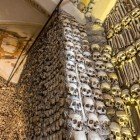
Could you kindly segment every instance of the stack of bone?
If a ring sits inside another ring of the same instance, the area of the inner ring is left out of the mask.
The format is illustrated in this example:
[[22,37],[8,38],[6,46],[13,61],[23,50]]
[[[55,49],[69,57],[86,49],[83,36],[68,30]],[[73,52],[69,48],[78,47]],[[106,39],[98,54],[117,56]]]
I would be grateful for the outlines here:
[[122,96],[125,104],[127,105],[128,111],[131,117],[130,116],[131,124],[131,130],[133,131],[133,135],[137,137],[139,137],[140,135],[140,131],[138,127],[140,124],[140,104],[139,106],[140,100],[140,83],[139,85],[140,77],[140,67],[139,63],[140,59],[140,52],[139,54],[140,48],[140,7],[139,9],[140,1],[138,0],[130,0],[126,1],[122,0],[118,0],[116,4],[112,10],[109,14],[104,23],[104,25],[107,37],[108,43],[112,47],[113,53],[112,62],[118,75],[119,83],[122,89]]
[[[91,45],[92,55],[95,66],[95,70],[97,71],[98,83],[100,83],[100,89],[102,92],[102,100],[101,100],[104,105],[106,109],[107,115],[110,120],[111,123],[109,127],[111,132],[108,131],[108,136],[106,131],[107,138],[114,139],[120,139],[126,137],[129,139],[132,139],[132,135],[130,130],[129,117],[127,113],[127,109],[124,103],[125,103],[126,99],[124,99],[125,97],[120,88],[118,78],[115,72],[114,67],[111,61],[112,54],[112,50],[111,46],[107,45],[104,45],[108,42],[106,42],[104,30],[99,21],[100,20],[96,20],[92,17],[87,19],[87,23],[91,23],[87,25],[87,32],[89,41]],[[99,133],[102,138],[102,134]]]

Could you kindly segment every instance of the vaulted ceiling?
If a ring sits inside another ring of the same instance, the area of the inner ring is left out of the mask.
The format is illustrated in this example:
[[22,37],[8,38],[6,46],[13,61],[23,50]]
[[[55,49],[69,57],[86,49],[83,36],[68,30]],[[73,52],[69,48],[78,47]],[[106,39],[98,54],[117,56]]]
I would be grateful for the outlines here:
[[[0,76],[1,76],[7,80],[15,64],[17,59],[21,52],[21,51],[26,44],[29,39],[31,39],[31,40],[28,46],[31,44],[47,20],[49,16],[53,11],[57,4],[58,4],[59,0],[2,0],[0,3],[1,14],[0,15]],[[97,18],[101,19],[102,21],[104,20],[106,16],[114,5],[116,1],[117,0],[95,0],[95,4],[93,10],[93,15]],[[85,21],[84,14],[79,11],[69,0],[63,0],[65,1],[61,4],[61,8],[67,12],[71,14],[80,22],[85,23]],[[12,82],[17,82],[18,80],[23,67],[23,64],[18,71],[16,73],[12,80]],[[83,2],[87,5],[89,2],[89,0],[80,0]],[[24,57],[24,52],[21,58]]]

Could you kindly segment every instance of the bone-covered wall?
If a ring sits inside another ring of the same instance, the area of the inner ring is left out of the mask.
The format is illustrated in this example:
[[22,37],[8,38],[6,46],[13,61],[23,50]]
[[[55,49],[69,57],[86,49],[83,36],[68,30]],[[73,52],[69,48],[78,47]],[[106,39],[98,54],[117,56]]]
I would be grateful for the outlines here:
[[107,17],[104,23],[105,30],[107,37],[108,43],[112,48],[113,51],[112,56],[112,62],[114,66],[118,76],[120,85],[122,90],[122,97],[126,106],[127,106],[127,110],[130,122],[131,130],[132,133],[135,139],[140,137],[140,128],[139,130],[140,122],[140,83],[139,85],[140,77],[140,64],[139,66],[140,56],[139,52],[140,44],[140,1],[138,0],[118,0],[116,4],[110,13]]

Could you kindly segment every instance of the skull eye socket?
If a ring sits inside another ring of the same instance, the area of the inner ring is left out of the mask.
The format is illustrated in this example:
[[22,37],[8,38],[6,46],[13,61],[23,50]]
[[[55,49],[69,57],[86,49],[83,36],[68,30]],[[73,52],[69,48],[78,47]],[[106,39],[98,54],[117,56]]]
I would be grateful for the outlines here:
[[75,118],[73,121],[73,124],[77,124],[77,120]]
[[84,105],[88,108],[91,106],[88,104]]
[[99,107],[98,106],[98,110],[101,110],[103,108]]
[[94,123],[93,120],[89,120],[89,124],[93,124]]
[[75,106],[76,104],[76,102],[73,102],[72,105]]
[[70,90],[74,91],[74,88],[72,87],[71,86]]

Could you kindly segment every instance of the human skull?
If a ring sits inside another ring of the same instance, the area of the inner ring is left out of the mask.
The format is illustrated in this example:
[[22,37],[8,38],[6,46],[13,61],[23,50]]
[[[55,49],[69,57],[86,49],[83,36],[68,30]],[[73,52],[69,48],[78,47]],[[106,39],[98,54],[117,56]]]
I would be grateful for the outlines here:
[[131,101],[131,97],[129,91],[129,89],[123,89],[122,92],[121,96],[125,103],[127,103]]
[[111,61],[111,55],[107,53],[103,53],[102,56],[102,61],[106,63]]
[[82,105],[80,101],[77,97],[72,97],[68,100],[71,100],[69,101],[70,103],[69,108],[72,109],[75,113],[77,111],[81,111],[82,110],[81,106],[82,108]]
[[122,21],[122,24],[125,28],[131,21],[131,17],[129,16],[125,16]]
[[106,72],[104,71],[99,71],[97,74],[99,79],[101,83],[103,82],[107,82],[108,80],[108,76]]
[[64,36],[66,42],[73,42],[73,37],[69,34],[68,34]]
[[109,136],[110,140],[121,140],[121,128],[118,123],[114,122],[111,122],[110,126],[111,134]]
[[65,47],[66,45],[65,49],[68,50],[73,51],[74,49],[74,44],[72,42],[68,41],[66,42],[65,43]]
[[125,127],[126,128],[122,128],[121,131],[122,135],[124,138],[124,140],[129,140],[133,139],[132,136],[131,132],[129,128]]
[[80,115],[75,113],[76,114],[72,114],[68,115],[70,116],[70,124],[74,130],[81,131],[83,129],[83,125],[82,118]]
[[113,85],[118,84],[118,78],[116,74],[117,73],[112,72],[114,73],[109,73],[108,76],[110,80]]
[[77,67],[79,73],[80,72],[81,73],[85,73],[86,71],[85,65],[81,63],[79,63]]
[[93,113],[95,109],[95,104],[92,98],[90,97],[84,97],[83,101],[84,105],[84,109],[86,113],[91,113],[92,112]]
[[86,11],[86,5],[82,2],[80,2],[77,6],[77,7],[81,12],[85,13]]
[[116,97],[115,100],[115,106],[117,110],[123,111],[124,109],[124,103],[122,99],[118,97]]
[[101,90],[99,89],[93,89],[93,96],[95,100],[101,100],[99,101],[103,100],[103,95]]
[[116,57],[112,57],[111,62],[113,65],[114,66],[115,66],[119,63],[118,62]]
[[75,53],[71,51],[66,51],[66,56],[68,61],[69,60],[75,62]]
[[80,76],[80,82],[82,83],[89,84],[89,78],[87,74],[85,73],[81,73],[79,74]]
[[88,134],[88,140],[102,140],[97,132],[94,131],[90,131]]
[[67,75],[67,81],[73,83],[77,83],[77,76],[75,72],[71,71],[66,71]]
[[117,61],[120,62],[124,61],[126,59],[126,55],[124,51],[120,51],[117,55]]
[[73,36],[76,37],[80,38],[80,31],[79,30],[75,28],[74,30],[73,28]]
[[70,27],[64,27],[64,35],[69,35],[67,34],[72,35],[72,31]]
[[103,62],[101,61],[96,61],[95,64],[95,70],[100,71],[101,70],[105,70],[105,66]]
[[120,125],[122,127],[127,127],[129,124],[129,119],[126,113],[124,112],[126,111],[116,111],[117,121]]
[[99,52],[94,52],[93,55],[93,61],[96,61],[94,62],[99,61],[101,60],[101,53]]
[[77,70],[76,69],[75,62],[71,61],[67,61],[66,66],[67,69],[73,71]]
[[112,54],[112,50],[111,46],[107,45],[105,45],[103,49],[103,52],[107,53],[111,55]]
[[86,11],[85,16],[87,19],[92,17],[92,12],[87,12]]
[[90,51],[83,51],[83,55],[87,58],[90,58],[91,56],[91,55]]
[[97,89],[101,88],[100,87],[100,82],[98,78],[96,77],[91,77],[90,82],[91,80],[91,87]]
[[76,28],[77,30],[78,26],[78,23],[76,21],[72,21],[71,24],[72,28],[75,29]]
[[100,51],[100,46],[97,44],[92,44],[91,47],[92,52],[96,51]]
[[87,74],[91,77],[95,77],[96,76],[96,72],[94,68],[92,67],[86,67]]
[[66,18],[64,19],[63,19],[62,23],[64,27],[70,27],[68,28],[72,27],[70,25],[70,20]]
[[105,115],[100,115],[98,116],[100,125],[103,130],[108,130],[109,128],[110,121],[108,117]]
[[114,107],[114,98],[110,95],[108,94],[104,94],[104,102],[107,107]]
[[80,45],[80,38],[78,37],[73,37],[73,41],[74,45]]
[[135,84],[131,87],[130,92],[131,90],[131,94],[133,98],[133,99],[137,99],[140,95],[140,85],[139,84]]
[[73,96],[78,96],[78,88],[76,84],[72,83],[68,83],[68,93]]
[[128,46],[126,49],[126,54],[127,58],[131,58],[134,57],[137,52],[134,46],[130,45],[132,46]]
[[93,67],[93,61],[87,58],[84,58],[85,63],[86,67]]
[[111,87],[110,83],[106,82],[102,82],[101,85],[102,92],[106,92],[105,93],[109,91],[110,91]]
[[76,54],[79,53],[81,53],[81,46],[77,44],[77,45],[74,46],[74,50]]
[[94,130],[99,128],[99,120],[96,114],[92,113],[89,113],[88,118],[88,128],[89,126],[90,130]]
[[113,67],[112,63],[107,63],[105,64],[106,70],[108,73],[113,73],[114,71],[114,65]]
[[114,85],[111,87],[111,91],[112,95],[116,97],[120,97],[121,95],[121,90],[118,84],[115,85]]
[[92,91],[88,84],[86,84],[82,83],[81,86],[81,92],[83,96],[91,97],[90,96],[92,95]]
[[87,7],[87,11],[92,12],[94,4],[93,3],[89,3]]
[[77,6],[79,2],[79,0],[71,0],[72,3],[77,7]]
[[76,56],[76,59],[78,63],[84,63],[84,58],[82,54],[80,53],[79,52]]
[[82,32],[80,33],[81,35],[81,39],[83,39],[87,38],[87,36],[86,32]]
[[106,114],[106,109],[104,103],[100,101],[96,101],[96,109],[97,113],[99,113],[101,115]]

